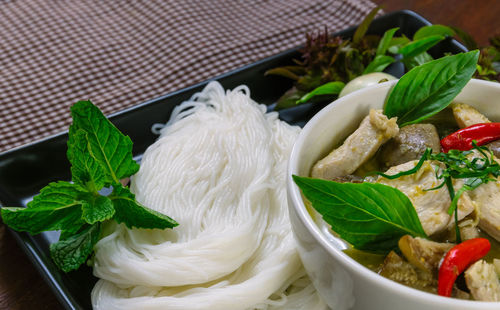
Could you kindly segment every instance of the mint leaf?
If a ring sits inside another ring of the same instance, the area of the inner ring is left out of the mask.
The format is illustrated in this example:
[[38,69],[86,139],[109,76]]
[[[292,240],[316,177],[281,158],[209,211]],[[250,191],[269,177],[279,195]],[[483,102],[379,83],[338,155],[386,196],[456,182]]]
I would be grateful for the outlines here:
[[[78,268],[93,251],[93,247],[100,237],[100,222],[114,218],[130,227],[145,228],[171,228],[179,224],[169,217],[140,205],[135,200],[135,196],[126,188],[121,185],[120,180],[137,172],[139,166],[132,158],[132,143],[129,137],[123,135],[102,113],[98,108],[88,101],[80,101],[71,108],[73,119],[69,132],[67,156],[71,164],[72,183],[68,182],[51,183],[44,188],[27,204],[27,208],[5,207],[1,209],[1,215],[5,224],[17,231],[26,231],[33,235],[45,231],[60,230],[61,234],[58,242],[51,245],[50,249],[52,258],[58,267],[67,272]],[[113,193],[108,196],[102,195],[100,191],[104,186],[113,187]]]
[[52,259],[59,268],[65,272],[78,269],[81,264],[85,263],[88,257],[93,251],[94,246],[97,242],[99,240],[101,229],[100,223],[92,225],[88,225],[81,231],[71,236],[61,239],[57,242],[50,245],[50,251]]
[[69,135],[67,156],[71,164],[71,170],[73,182],[87,189],[91,192],[96,193],[106,184],[106,172],[99,162],[89,153],[89,143],[87,137],[87,133],[83,130],[72,127]]
[[106,180],[108,184],[118,184],[120,179],[127,177],[134,174],[138,171],[139,167],[132,157],[132,142],[129,137],[122,134],[102,113],[98,108],[88,101],[78,101],[71,109],[73,119],[73,123],[70,128],[70,134],[75,133],[80,129],[86,131],[88,142],[88,147],[91,154],[101,165],[110,178]]
[[115,212],[113,204],[108,197],[99,195],[88,194],[84,196],[84,198],[82,206],[82,219],[89,224],[93,224],[97,222],[101,222],[112,218]]
[[47,186],[29,203],[27,208],[5,207],[1,209],[1,213],[4,223],[13,229],[19,231],[25,231],[31,234],[37,234],[43,231],[52,230],[59,230],[76,231],[82,226],[83,222],[81,218],[82,214],[81,208],[82,204],[79,197],[83,193],[76,185],[66,182],[59,182],[55,183],[51,183]]
[[408,197],[397,189],[382,184],[362,183],[339,183],[325,180],[301,177],[293,175],[293,179],[307,199],[311,202],[313,207],[321,214],[323,218],[339,236],[357,248],[362,250],[385,253],[397,247],[398,240],[404,235],[408,234],[414,236],[426,237],[426,236],[414,207]]
[[413,39],[413,40],[417,40],[436,35],[447,36],[453,36],[455,35],[455,31],[451,28],[443,25],[435,24],[434,25],[430,25],[422,27],[414,34]]
[[389,117],[398,117],[397,123],[401,126],[417,123],[428,117],[429,117],[442,110],[453,100],[468,82],[476,69],[479,51],[474,51],[445,57],[428,62],[411,70],[402,77],[390,92],[386,100],[384,108],[384,114]]
[[344,83],[339,81],[334,81],[336,82],[330,82],[322,85],[316,88],[310,92],[301,97],[296,103],[298,104],[305,103],[312,99],[314,97],[324,95],[338,95],[341,91],[345,85]]
[[138,228],[155,229],[153,228],[161,229],[176,227],[178,223],[169,217],[161,213],[141,205],[135,201],[135,196],[128,188],[121,186],[116,186],[114,192],[109,197],[112,201],[116,212],[114,218],[118,223],[124,223],[129,228],[135,227]]

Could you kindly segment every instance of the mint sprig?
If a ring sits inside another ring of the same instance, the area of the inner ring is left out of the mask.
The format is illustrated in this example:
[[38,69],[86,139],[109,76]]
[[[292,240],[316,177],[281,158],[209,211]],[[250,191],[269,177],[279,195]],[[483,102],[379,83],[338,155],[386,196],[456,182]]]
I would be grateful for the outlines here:
[[[140,167],[132,158],[132,142],[129,137],[122,134],[102,113],[98,108],[89,101],[78,101],[71,109],[73,120],[69,133],[67,156],[71,164],[72,182],[63,181],[51,183],[44,188],[27,204],[27,208],[11,207],[2,207],[1,214],[4,223],[14,230],[37,234],[44,231],[61,230],[60,240],[50,246],[50,252],[53,260],[60,269],[66,272],[77,269],[86,261],[100,237],[102,222],[112,219],[125,224],[128,228],[162,229],[175,227],[179,224],[169,217],[146,207],[137,202],[133,193],[119,181],[136,173]],[[101,194],[101,190],[106,187],[111,188],[112,192],[108,195]]]

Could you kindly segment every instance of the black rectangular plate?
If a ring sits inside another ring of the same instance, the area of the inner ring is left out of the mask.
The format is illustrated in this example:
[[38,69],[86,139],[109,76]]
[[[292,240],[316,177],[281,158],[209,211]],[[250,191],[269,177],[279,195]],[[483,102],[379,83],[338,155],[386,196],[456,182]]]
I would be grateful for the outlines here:
[[[69,163],[66,158],[66,148],[67,132],[0,154],[0,204],[6,206],[23,206],[49,182],[70,179]],[[50,243],[56,241],[57,233],[49,232],[34,236],[11,231],[20,245],[51,287],[62,305],[68,309],[91,309],[90,292],[97,279],[93,277],[91,268],[85,266],[74,272],[66,274],[58,270],[51,260],[49,252]],[[139,157],[157,137],[151,131],[152,124],[166,122],[175,106],[189,98],[207,84],[209,80],[112,115],[110,119],[122,132],[130,136],[134,143],[133,154]],[[289,80],[274,76],[264,76],[264,72],[271,68],[289,64],[293,58],[299,58],[300,54],[296,48],[268,58],[212,79],[217,80],[226,88],[232,88],[245,83],[250,89],[252,98],[259,103],[271,105],[292,85]],[[411,38],[417,29],[430,23],[412,11],[400,11],[385,15],[374,20],[368,33],[381,35],[388,29],[399,26],[400,32]],[[280,117],[289,123],[303,125],[321,106],[304,105],[280,112]],[[455,53],[467,51],[462,45],[451,39],[447,39],[431,49],[430,54],[437,58],[447,52]],[[345,37],[352,37],[355,27],[333,34]],[[402,76],[401,67],[394,66],[391,73],[397,76]]]

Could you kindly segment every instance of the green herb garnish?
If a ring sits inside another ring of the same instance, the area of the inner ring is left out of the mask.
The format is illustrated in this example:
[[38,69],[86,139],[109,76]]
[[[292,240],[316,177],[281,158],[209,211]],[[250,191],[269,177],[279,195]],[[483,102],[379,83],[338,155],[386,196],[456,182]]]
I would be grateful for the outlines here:
[[419,40],[428,37],[437,35],[453,37],[455,35],[455,31],[450,27],[443,25],[437,24],[433,24],[435,25],[430,25],[419,28],[415,33],[413,37],[413,40]]
[[312,98],[316,96],[331,95],[337,95],[341,92],[345,85],[343,82],[330,82],[319,86],[319,87],[304,95],[298,100],[295,102],[298,104],[305,103],[312,99]]
[[[486,146],[479,146],[473,141],[473,147],[482,157],[474,157],[472,160],[468,158],[472,151],[467,151],[451,150],[447,153],[432,154],[430,148],[427,149],[420,159],[417,165],[412,169],[393,175],[389,175],[382,173],[376,173],[381,176],[390,179],[394,179],[402,176],[416,173],[421,167],[423,162],[427,160],[432,160],[440,162],[445,165],[445,169],[438,169],[435,176],[443,182],[435,187],[427,190],[434,190],[446,186],[450,196],[451,202],[447,213],[451,216],[454,212],[455,220],[455,226],[457,241],[461,242],[460,232],[458,228],[458,216],[457,203],[461,195],[466,191],[470,191],[475,189],[481,185],[493,181],[500,175],[500,165],[493,159],[493,153]],[[453,186],[452,179],[464,179],[464,183],[456,192]]]
[[396,188],[380,184],[364,183],[339,183],[325,180],[301,177],[293,175],[293,179],[307,199],[311,202],[313,207],[321,214],[323,218],[341,238],[345,240],[357,249],[381,253],[386,253],[396,248],[399,239],[404,235],[408,234],[414,236],[426,237],[416,211],[408,197]]
[[469,81],[476,69],[476,65],[479,54],[478,50],[471,52],[448,56],[426,63],[411,70],[401,78],[388,95],[384,108],[384,112],[389,118],[394,117],[398,117],[398,124],[401,126],[417,123],[433,115],[447,107]]
[[[129,189],[121,184],[120,180],[136,173],[140,167],[132,158],[132,142],[129,137],[124,135],[104,116],[100,110],[89,101],[79,101],[71,109],[74,124],[70,125],[67,156],[71,164],[72,182],[61,181],[51,183],[44,188],[27,204],[27,208],[5,207],[0,210],[4,223],[14,230],[37,234],[44,231],[61,230],[59,241],[50,246],[51,256],[58,267],[66,272],[76,269],[87,260],[100,236],[101,230],[101,222],[112,219],[129,227],[157,229],[173,228],[179,224],[167,216],[139,204]],[[106,187],[113,191],[108,195],[103,195],[99,192]]]
[[301,49],[302,59],[294,59],[295,64],[276,68],[267,71],[266,74],[277,75],[294,80],[294,86],[290,89],[277,101],[276,109],[288,108],[307,102],[311,103],[330,102],[338,97],[339,92],[336,88],[328,91],[330,83],[341,83],[346,84],[355,78],[365,74],[383,71],[400,57],[406,71],[434,59],[427,51],[435,45],[454,33],[451,28],[440,25],[424,27],[415,34],[412,40],[403,35],[395,36],[399,27],[389,29],[381,36],[368,33],[370,25],[380,8],[374,8],[359,25],[351,40],[339,36],[331,37],[326,30],[317,34],[307,33],[305,47]]

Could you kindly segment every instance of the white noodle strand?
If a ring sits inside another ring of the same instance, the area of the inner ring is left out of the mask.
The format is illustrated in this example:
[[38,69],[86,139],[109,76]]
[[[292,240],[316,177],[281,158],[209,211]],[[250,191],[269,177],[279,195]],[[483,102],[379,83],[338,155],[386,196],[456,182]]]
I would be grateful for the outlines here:
[[151,208],[170,216],[180,223],[172,230],[127,229],[124,225],[111,223],[106,228],[106,236],[97,243],[93,274],[100,278],[92,293],[92,302],[95,309],[277,309],[326,309],[325,305],[317,295],[303,270],[297,255],[288,217],[285,184],[285,176],[287,159],[299,130],[279,120],[276,113],[265,113],[265,106],[252,102],[248,88],[244,85],[226,93],[218,82],[210,82],[204,90],[174,109],[171,119],[161,131],[161,136],[144,154],[139,172],[131,179],[131,188],[138,201]]

